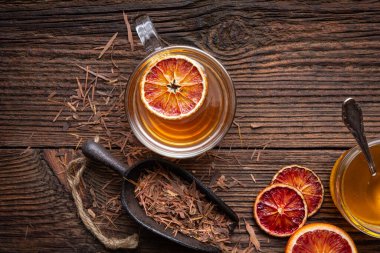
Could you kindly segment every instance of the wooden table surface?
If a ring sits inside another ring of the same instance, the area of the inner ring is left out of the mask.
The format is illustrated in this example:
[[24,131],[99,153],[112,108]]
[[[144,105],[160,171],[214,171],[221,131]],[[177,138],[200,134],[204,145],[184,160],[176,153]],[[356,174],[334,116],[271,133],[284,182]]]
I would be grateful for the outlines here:
[[[0,199],[0,252],[104,252],[108,250],[86,230],[77,215],[75,205],[66,184],[65,171],[58,160],[77,146],[78,140],[74,134],[93,139],[95,132],[68,128],[64,119],[72,114],[65,109],[55,123],[54,118],[63,105],[48,102],[48,95],[56,91],[55,99],[69,98],[77,87],[76,77],[83,81],[84,72],[75,65],[90,66],[101,73],[109,73],[112,65],[109,50],[101,60],[96,59],[100,51],[94,48],[104,46],[114,33],[119,32],[114,47],[113,58],[123,76],[128,77],[136,65],[146,55],[133,28],[135,50],[131,51],[122,11],[127,13],[131,22],[139,15],[148,14],[152,19],[160,36],[169,43],[195,46],[208,51],[223,63],[233,79],[237,97],[236,123],[217,147],[200,158],[180,161],[180,164],[208,183],[210,167],[214,164],[211,173],[217,170],[228,178],[232,176],[244,183],[245,187],[238,185],[227,191],[217,191],[218,195],[253,226],[265,252],[283,252],[287,240],[268,236],[257,227],[252,216],[252,204],[257,193],[268,184],[276,171],[285,165],[300,164],[312,168],[322,179],[325,189],[325,199],[321,210],[307,222],[328,222],[343,228],[352,236],[360,252],[380,252],[380,241],[358,232],[344,220],[332,202],[328,184],[330,172],[335,160],[346,150],[354,145],[354,141],[341,122],[341,101],[350,96],[355,97],[362,105],[368,139],[380,136],[380,3],[373,1],[182,1],[3,1],[0,5]],[[120,236],[133,232],[140,233],[140,243],[136,252],[192,252],[145,231],[123,214],[112,230],[114,234]],[[99,167],[87,172],[85,179],[92,183],[97,191],[107,182],[112,181],[106,192],[117,194],[120,190],[120,181],[115,174]],[[249,242],[244,227],[236,229],[233,240],[245,245]],[[124,127],[110,126],[111,133],[130,130],[124,120]],[[105,83],[99,85],[99,89],[106,91],[111,87]],[[260,124],[261,128],[251,129],[251,123]],[[113,152],[121,158],[120,152],[114,148]],[[252,181],[250,174],[254,175],[257,182]]]

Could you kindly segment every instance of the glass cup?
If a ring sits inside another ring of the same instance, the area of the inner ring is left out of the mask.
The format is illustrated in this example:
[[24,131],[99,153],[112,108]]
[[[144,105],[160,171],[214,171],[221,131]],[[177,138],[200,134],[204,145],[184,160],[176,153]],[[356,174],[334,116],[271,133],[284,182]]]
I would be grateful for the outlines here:
[[[187,158],[196,156],[210,150],[220,142],[231,126],[234,117],[236,105],[235,92],[232,81],[226,70],[216,59],[206,52],[194,47],[179,45],[164,46],[161,41],[150,19],[146,16],[141,16],[136,21],[136,30],[145,50],[149,53],[147,57],[141,61],[130,76],[127,87],[125,91],[125,106],[128,117],[129,123],[133,132],[140,142],[153,151],[166,157],[179,158]],[[163,57],[185,56],[197,62],[203,69],[207,79],[208,85],[208,89],[206,97],[203,103],[199,109],[188,117],[176,120],[165,119],[150,112],[144,105],[140,96],[140,85],[145,71],[151,68],[153,64]]]
[[[368,196],[372,197],[374,192],[377,199],[377,206],[379,206],[380,196],[380,183],[379,179],[380,175],[380,166],[379,162],[380,150],[380,139],[369,141],[369,146],[376,165],[377,165],[377,177],[371,177],[369,169],[365,167],[368,166],[363,155],[358,145],[342,154],[340,158],[335,163],[330,176],[330,189],[333,200],[336,206],[340,212],[349,223],[359,230],[373,237],[380,238],[380,220],[375,218],[376,222],[369,222],[370,218],[362,218],[366,215],[370,215],[371,213],[369,207],[364,203],[376,203],[376,202],[371,202],[374,198],[369,198],[370,202],[367,200]],[[353,172],[355,166],[360,168],[358,172]],[[375,184],[369,184],[370,180],[374,180],[371,182],[378,182]],[[369,187],[369,185],[373,185],[378,188]],[[350,186],[349,182],[352,182],[352,189]],[[377,216],[372,216],[372,220]],[[368,188],[364,187],[368,185]]]

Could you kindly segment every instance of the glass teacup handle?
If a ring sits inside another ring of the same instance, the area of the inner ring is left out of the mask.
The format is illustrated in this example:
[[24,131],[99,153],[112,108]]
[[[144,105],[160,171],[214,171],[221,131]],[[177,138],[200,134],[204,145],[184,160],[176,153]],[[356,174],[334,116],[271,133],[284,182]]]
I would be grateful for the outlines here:
[[156,31],[152,22],[148,16],[140,16],[140,17],[136,19],[135,23],[136,27],[136,30],[142,44],[147,52],[150,52],[158,50],[162,48],[162,45],[159,37]]

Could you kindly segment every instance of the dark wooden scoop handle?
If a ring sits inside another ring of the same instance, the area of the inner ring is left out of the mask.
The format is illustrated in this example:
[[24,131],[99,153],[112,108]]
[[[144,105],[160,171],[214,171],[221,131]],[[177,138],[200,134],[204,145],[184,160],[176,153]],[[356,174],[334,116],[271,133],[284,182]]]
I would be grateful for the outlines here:
[[92,140],[87,140],[82,146],[82,152],[86,157],[103,164],[118,172],[122,175],[128,170],[128,166],[123,163],[112,156],[110,152],[106,150],[103,146],[97,143]]

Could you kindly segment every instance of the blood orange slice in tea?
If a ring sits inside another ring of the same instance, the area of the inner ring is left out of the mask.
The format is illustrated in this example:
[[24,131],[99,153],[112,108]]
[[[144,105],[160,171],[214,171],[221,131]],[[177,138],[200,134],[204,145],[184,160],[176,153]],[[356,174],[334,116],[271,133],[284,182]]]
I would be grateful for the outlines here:
[[294,187],[283,184],[275,184],[265,188],[264,190],[260,192],[256,199],[254,206],[254,216],[258,224],[263,230],[271,235],[279,237],[284,237],[289,236],[305,224],[307,217],[307,206],[304,198],[301,192],[300,192]]
[[200,64],[186,56],[172,56],[168,55],[152,63],[144,74],[141,84],[141,98],[145,106],[149,111],[162,118],[173,120],[180,119],[190,116],[201,107],[205,99],[207,92],[207,82],[203,67]]
[[278,171],[272,180],[272,184],[280,183],[289,185],[294,187],[298,189],[303,195],[307,204],[308,210],[308,217],[309,217],[316,213],[322,205],[324,192],[323,186],[319,177],[311,170],[305,167],[297,165],[291,165],[285,167]]
[[305,226],[295,232],[290,238],[287,244],[286,248],[285,253],[303,253],[308,252],[331,253],[356,253],[357,250],[353,241],[347,233],[341,229],[335,226],[329,224],[321,223],[313,223]]

